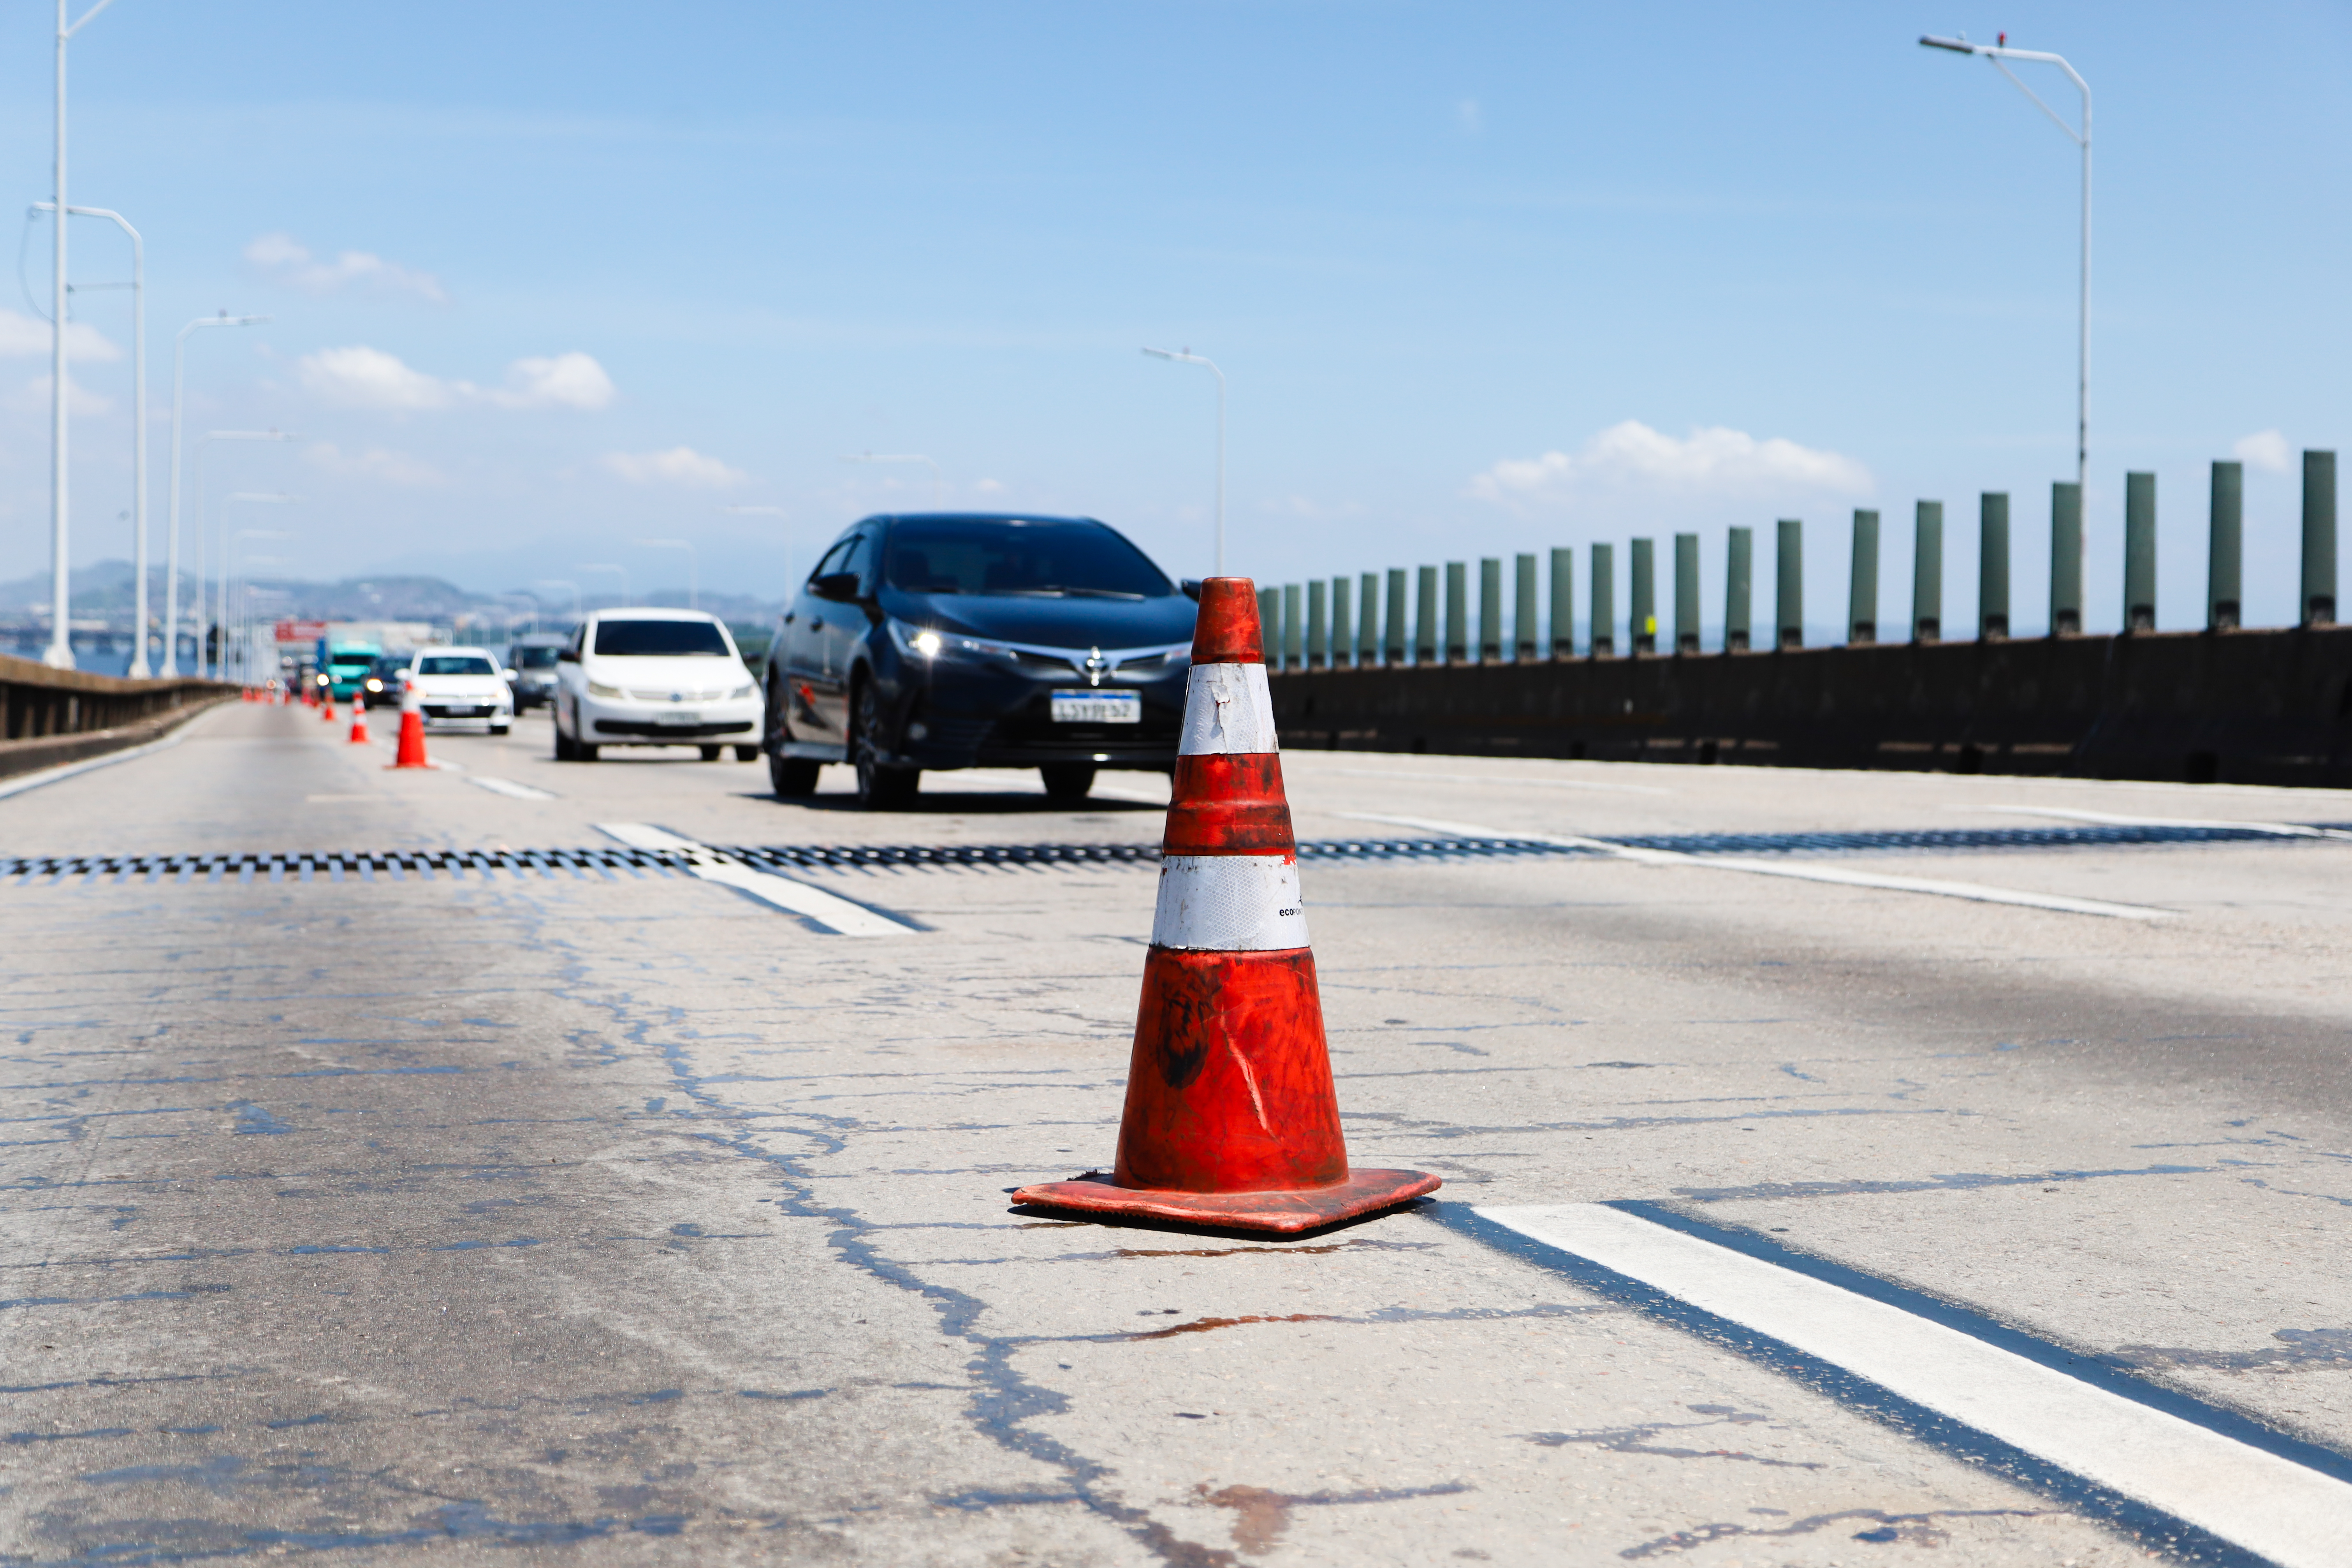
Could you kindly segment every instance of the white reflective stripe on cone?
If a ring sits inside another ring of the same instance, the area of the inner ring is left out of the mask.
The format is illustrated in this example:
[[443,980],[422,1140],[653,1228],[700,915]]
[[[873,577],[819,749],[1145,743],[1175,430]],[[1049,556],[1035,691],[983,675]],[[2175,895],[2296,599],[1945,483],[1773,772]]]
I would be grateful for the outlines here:
[[1179,755],[1275,753],[1278,748],[1265,668],[1261,663],[1193,665],[1188,674],[1185,712],[1179,747]]
[[1170,856],[1162,860],[1151,942],[1158,947],[1193,951],[1278,951],[1309,946],[1295,858],[1285,856]]

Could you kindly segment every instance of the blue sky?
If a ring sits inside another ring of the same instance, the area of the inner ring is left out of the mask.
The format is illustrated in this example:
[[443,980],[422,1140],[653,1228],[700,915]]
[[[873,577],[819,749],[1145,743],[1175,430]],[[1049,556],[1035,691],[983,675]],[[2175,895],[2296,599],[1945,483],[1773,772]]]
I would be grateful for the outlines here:
[[[1665,5],[1612,7],[1395,4],[467,5],[118,2],[73,44],[73,200],[121,208],[148,235],[156,525],[161,530],[172,332],[216,308],[269,313],[271,324],[192,339],[188,429],[284,428],[302,440],[221,451],[210,488],[302,495],[240,525],[296,529],[278,571],[313,576],[425,570],[488,591],[619,562],[639,589],[683,581],[683,558],[632,541],[693,538],[706,584],[779,595],[786,560],[869,510],[931,504],[1092,513],[1119,525],[1181,574],[1207,571],[1214,388],[1204,372],[1143,358],[1146,342],[1210,353],[1230,376],[1229,569],[1274,580],[1696,530],[1713,607],[1727,527],[1804,517],[1812,618],[1838,618],[1852,508],[1886,513],[1882,620],[1906,613],[1912,500],[1948,503],[1947,625],[1973,616],[1977,492],[2013,492],[2018,629],[2038,629],[2046,594],[2048,482],[2072,473],[2076,165],[2070,143],[1985,63],[1916,47],[1921,31],[1959,31],[2067,53],[2098,93],[2089,622],[2116,621],[2124,470],[2159,474],[2164,623],[2201,621],[2206,466],[2248,439],[2248,619],[2286,620],[2294,599],[2296,448],[2352,444],[2344,260],[2352,234],[2351,15],[2339,5]],[[77,312],[103,340],[77,373],[77,563],[127,554],[128,300],[94,291]],[[12,288],[0,325],[0,578],[47,562],[46,331]],[[28,204],[49,189],[47,10],[19,0],[0,16],[0,161]],[[124,277],[121,241],[84,221],[74,235],[78,280]],[[929,468],[846,463],[858,451],[929,455]],[[26,272],[46,302],[46,234],[34,232]]]

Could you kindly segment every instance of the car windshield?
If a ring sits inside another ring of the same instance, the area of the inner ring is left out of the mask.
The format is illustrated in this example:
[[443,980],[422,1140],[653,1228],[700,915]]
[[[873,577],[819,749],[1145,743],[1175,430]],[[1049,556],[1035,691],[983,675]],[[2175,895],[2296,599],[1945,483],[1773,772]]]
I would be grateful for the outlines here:
[[609,620],[597,623],[593,652],[599,656],[629,657],[654,656],[728,656],[729,649],[719,628],[713,623],[697,620]]
[[515,648],[512,652],[513,667],[520,669],[534,669],[552,668],[557,663],[555,647],[536,646]]
[[374,656],[362,653],[338,653],[330,656],[330,664],[337,669],[365,669],[373,663]]
[[418,674],[425,676],[495,676],[498,672],[496,666],[484,655],[423,655],[418,661]]
[[904,592],[985,595],[1077,595],[1129,598],[1164,597],[1175,591],[1172,584],[1143,553],[1110,529],[1090,521],[943,519],[901,521],[890,530],[885,574],[889,586]]

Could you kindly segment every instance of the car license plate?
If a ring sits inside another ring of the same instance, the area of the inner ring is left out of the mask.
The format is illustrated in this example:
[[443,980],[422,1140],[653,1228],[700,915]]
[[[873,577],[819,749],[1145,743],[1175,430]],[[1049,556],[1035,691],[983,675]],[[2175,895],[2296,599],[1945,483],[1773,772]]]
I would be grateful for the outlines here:
[[447,716],[455,718],[467,718],[482,716],[488,711],[486,708],[475,706],[452,705],[444,710]]
[[659,725],[692,725],[700,723],[699,712],[689,711],[665,710],[656,714],[654,721]]
[[1103,692],[1093,690],[1055,690],[1051,693],[1051,716],[1054,722],[1093,723],[1139,723],[1141,716],[1140,693]]

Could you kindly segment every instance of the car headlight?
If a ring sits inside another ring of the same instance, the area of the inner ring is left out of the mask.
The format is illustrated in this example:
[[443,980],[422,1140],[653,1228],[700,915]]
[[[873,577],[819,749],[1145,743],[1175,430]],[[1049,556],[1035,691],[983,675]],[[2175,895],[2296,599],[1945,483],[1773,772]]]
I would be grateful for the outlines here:
[[614,699],[622,698],[625,694],[622,689],[593,680],[587,681],[587,689],[590,695],[602,698]]
[[887,623],[891,637],[901,651],[909,657],[925,660],[946,659],[976,662],[1011,663],[1017,658],[1012,648],[1001,644],[917,626],[891,618]]
[[756,683],[745,685],[729,693],[728,700],[732,700],[750,699],[755,695],[758,689]]
[[383,683],[378,679],[370,679],[365,683],[365,690],[375,693],[381,693],[383,689]]

